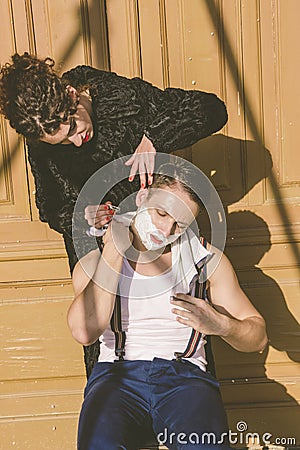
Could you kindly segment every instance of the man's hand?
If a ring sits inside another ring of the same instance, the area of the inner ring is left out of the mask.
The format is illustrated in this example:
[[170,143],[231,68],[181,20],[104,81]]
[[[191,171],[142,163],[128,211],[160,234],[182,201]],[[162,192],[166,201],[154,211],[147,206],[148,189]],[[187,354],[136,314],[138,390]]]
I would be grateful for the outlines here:
[[117,251],[120,255],[124,256],[127,249],[131,246],[133,239],[133,235],[128,226],[126,226],[122,223],[116,221],[112,221],[109,226],[104,236],[103,235],[103,240],[105,251],[106,251],[108,246],[113,250],[111,251]]
[[112,203],[110,202],[106,202],[105,204],[97,205],[88,205],[85,209],[85,218],[90,226],[92,226],[99,229],[110,222],[114,214],[114,211],[110,209],[108,205]]
[[177,315],[176,320],[183,324],[191,327],[198,331],[208,335],[213,335],[226,336],[229,326],[229,317],[216,311],[207,301],[184,294],[177,294],[171,299],[171,303],[177,307],[172,309],[172,312]]
[[[183,294],[175,294],[170,302],[177,307],[172,309],[172,312],[177,315],[176,320],[185,325],[189,326],[206,335],[215,335],[219,336],[237,350],[247,352],[262,352],[267,344],[267,337],[265,327],[265,322],[258,312],[257,315],[244,316],[244,318],[237,318],[232,316],[229,311],[220,305],[212,305],[204,300]],[[178,308],[185,308],[183,310]]]
[[127,166],[131,166],[129,181],[132,182],[136,174],[138,171],[140,178],[140,184],[142,189],[146,187],[146,174],[148,174],[148,185],[151,185],[153,181],[153,175],[155,160],[156,151],[151,141],[144,135],[142,139],[135,152],[125,164]]

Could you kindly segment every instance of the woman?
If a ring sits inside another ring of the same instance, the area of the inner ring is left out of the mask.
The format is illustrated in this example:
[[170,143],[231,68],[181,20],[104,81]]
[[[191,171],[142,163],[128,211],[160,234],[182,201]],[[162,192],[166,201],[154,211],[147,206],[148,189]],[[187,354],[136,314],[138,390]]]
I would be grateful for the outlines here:
[[[11,64],[7,63],[0,70],[0,110],[9,121],[12,127],[26,138],[29,159],[36,186],[36,202],[41,220],[64,236],[71,272],[77,260],[72,241],[72,214],[80,190],[93,173],[115,159],[128,154],[129,178],[113,188],[103,202],[110,200],[117,205],[138,187],[134,179],[136,172],[140,171],[141,187],[151,184],[155,151],[168,152],[188,146],[222,128],[228,119],[224,103],[213,94],[169,88],[163,91],[138,78],[130,79],[86,66],[79,66],[65,73],[60,78],[54,71],[54,62],[51,58],[41,59],[25,53],[13,55]],[[103,204],[97,209],[97,227],[110,221],[111,215],[107,205]],[[90,220],[94,210],[86,209],[86,219]],[[87,237],[82,235],[82,246],[88,245],[86,241]],[[144,173],[148,173],[147,181]]]

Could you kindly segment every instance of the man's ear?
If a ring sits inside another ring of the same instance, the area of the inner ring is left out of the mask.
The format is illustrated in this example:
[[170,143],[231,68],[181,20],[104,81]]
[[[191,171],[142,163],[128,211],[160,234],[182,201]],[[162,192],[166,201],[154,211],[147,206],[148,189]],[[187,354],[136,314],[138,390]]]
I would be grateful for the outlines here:
[[139,190],[136,196],[136,206],[139,207],[146,199],[148,195],[148,189],[147,189],[144,188]]
[[74,100],[78,98],[78,94],[79,95],[77,90],[73,87],[71,85],[67,85],[66,89],[71,98],[75,99]]

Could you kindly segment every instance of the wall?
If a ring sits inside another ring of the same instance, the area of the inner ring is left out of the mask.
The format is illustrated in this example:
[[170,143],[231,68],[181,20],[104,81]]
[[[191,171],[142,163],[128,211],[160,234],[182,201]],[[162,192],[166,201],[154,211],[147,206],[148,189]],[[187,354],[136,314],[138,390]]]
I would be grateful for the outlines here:
[[[216,92],[226,102],[229,114],[228,126],[218,134],[179,153],[198,165],[217,187],[226,209],[228,225],[227,253],[236,269],[243,288],[266,319],[270,344],[263,354],[240,354],[219,340],[214,342],[218,373],[232,431],[238,431],[237,422],[246,421],[250,433],[271,433],[273,438],[297,438],[299,446],[300,393],[299,264],[300,259],[299,242],[299,156],[297,141],[300,125],[298,110],[300,62],[296,46],[300,39],[297,18],[300,12],[300,3],[295,0],[106,0],[109,53],[106,38],[106,19],[103,1],[10,1],[0,0],[2,18],[0,59],[3,63],[15,51],[37,51],[41,56],[52,55],[63,70],[82,63],[112,70],[129,77],[140,76],[162,88],[169,86]],[[3,120],[1,126],[1,153],[3,160],[0,188],[1,270],[2,331],[0,399],[4,413],[0,423],[3,448],[33,448],[74,449],[77,414],[80,405],[84,376],[81,350],[70,338],[65,321],[65,314],[72,296],[66,258],[60,236],[39,222],[34,203],[34,184],[25,158],[24,145]],[[199,219],[205,232],[205,220]],[[289,444],[282,440],[276,443]]]
[[[75,449],[78,416],[85,380],[82,347],[73,341],[66,323],[66,313],[72,299],[72,290],[67,259],[62,240],[59,235],[40,222],[34,200],[35,190],[33,179],[26,157],[24,143],[1,117],[0,168],[1,172],[0,191],[0,250],[1,272],[0,299],[1,317],[0,333],[1,337],[0,362],[0,448],[4,450],[10,449],[31,450],[44,449],[62,450]],[[79,64],[90,64],[103,69],[108,69],[105,10],[103,1],[68,0],[60,1],[35,0],[31,1],[11,1],[1,0],[0,55],[1,64],[8,61],[11,54],[24,51],[35,52],[42,57],[51,56],[55,59],[58,70],[64,71]]]

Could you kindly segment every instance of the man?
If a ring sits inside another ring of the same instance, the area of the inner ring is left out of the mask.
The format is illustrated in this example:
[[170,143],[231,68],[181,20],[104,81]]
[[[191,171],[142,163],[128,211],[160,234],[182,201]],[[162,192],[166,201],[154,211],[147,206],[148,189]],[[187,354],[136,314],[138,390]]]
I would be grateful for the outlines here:
[[[104,245],[102,255],[97,249],[83,257],[75,267],[73,274],[75,298],[68,312],[68,323],[74,338],[83,345],[88,345],[100,339],[100,356],[87,385],[79,423],[78,450],[136,449],[143,437],[152,431],[171,449],[208,448],[228,449],[227,422],[216,379],[206,371],[205,335],[218,335],[237,350],[248,352],[262,351],[267,341],[264,320],[240,288],[234,271],[226,256],[209,244],[207,250],[189,227],[199,213],[201,201],[189,186],[190,168],[176,164],[163,168],[155,178],[151,188],[140,190],[137,196],[137,212],[129,217],[114,219],[103,238]],[[200,275],[202,291],[198,290]]]

